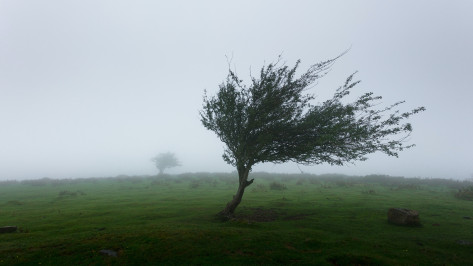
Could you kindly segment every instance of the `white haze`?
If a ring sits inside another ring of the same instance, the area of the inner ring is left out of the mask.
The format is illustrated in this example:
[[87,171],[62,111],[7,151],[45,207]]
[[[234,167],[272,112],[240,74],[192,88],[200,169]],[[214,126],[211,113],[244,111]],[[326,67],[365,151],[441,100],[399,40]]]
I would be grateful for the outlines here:
[[[204,88],[212,95],[227,75],[227,56],[240,76],[246,80],[264,64],[275,60],[280,53],[290,66],[298,59],[302,59],[301,72],[311,64],[334,57],[351,47],[350,51],[335,64],[331,73],[311,90],[320,102],[330,97],[351,73],[359,71],[355,78],[363,80],[352,92],[356,95],[369,91],[383,96],[383,104],[387,105],[404,99],[403,111],[424,105],[428,110],[411,119],[414,130],[409,140],[417,147],[401,153],[399,158],[373,153],[368,161],[340,167],[325,165],[299,166],[306,173],[341,173],[353,175],[380,174],[463,179],[472,177],[473,95],[471,81],[473,65],[473,1],[200,1],[14,1],[0,0],[0,179],[65,178],[153,174],[158,172],[149,159],[161,152],[173,151],[182,162],[182,167],[168,169],[168,173],[234,171],[221,158],[224,146],[215,135],[200,124],[199,116]],[[254,166],[254,171],[298,173],[299,169],[294,162],[280,165],[266,164]]]

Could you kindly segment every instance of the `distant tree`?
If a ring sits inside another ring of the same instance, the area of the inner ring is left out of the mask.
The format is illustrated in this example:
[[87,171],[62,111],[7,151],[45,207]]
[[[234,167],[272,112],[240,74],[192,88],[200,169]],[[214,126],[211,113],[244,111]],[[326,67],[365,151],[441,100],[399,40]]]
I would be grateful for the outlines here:
[[180,164],[174,153],[168,152],[166,153],[161,153],[151,159],[159,170],[159,175],[163,174],[165,169],[168,168],[177,167],[175,166],[180,166]]
[[277,62],[262,67],[258,77],[252,77],[248,86],[230,69],[226,79],[220,86],[216,96],[208,97],[205,91],[203,102],[203,108],[200,112],[201,121],[206,128],[214,132],[226,146],[223,157],[226,162],[236,167],[239,179],[239,184],[236,194],[220,214],[230,218],[241,201],[246,187],[252,184],[254,179],[248,180],[249,173],[255,164],[267,162],[280,163],[291,161],[307,165],[312,164],[328,163],[332,165],[341,165],[358,160],[366,160],[365,155],[378,151],[397,157],[399,151],[415,146],[404,144],[412,129],[411,123],[401,123],[412,115],[425,110],[423,106],[408,112],[401,113],[393,109],[404,102],[397,102],[385,108],[375,109],[381,96],[373,96],[373,93],[365,93],[351,103],[343,103],[344,98],[359,81],[352,81],[354,74],[350,75],[342,86],[336,90],[332,98],[316,105],[312,104],[315,95],[305,93],[317,80],[325,75],[338,57],[312,65],[301,76],[295,77],[300,60],[291,68],[282,63],[280,56]]

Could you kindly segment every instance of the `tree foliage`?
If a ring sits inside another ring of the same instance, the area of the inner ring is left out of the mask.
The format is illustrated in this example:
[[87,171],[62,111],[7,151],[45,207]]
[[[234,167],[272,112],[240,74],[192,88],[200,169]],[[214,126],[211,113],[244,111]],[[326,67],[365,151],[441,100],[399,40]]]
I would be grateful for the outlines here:
[[399,152],[415,145],[406,143],[406,139],[412,130],[411,124],[404,121],[414,114],[424,111],[424,106],[402,113],[396,108],[405,101],[397,102],[384,108],[376,109],[382,96],[374,96],[371,92],[360,95],[354,102],[345,103],[344,101],[351,91],[360,81],[353,80],[355,74],[350,75],[343,84],[335,92],[332,98],[318,104],[313,103],[314,95],[307,92],[317,80],[326,75],[338,57],[309,66],[307,71],[297,77],[297,70],[301,60],[297,61],[294,67],[289,67],[279,58],[277,62],[262,67],[257,77],[252,77],[248,86],[230,68],[227,78],[220,86],[216,95],[210,97],[205,93],[201,113],[201,121],[206,128],[214,132],[226,146],[223,156],[224,160],[237,168],[240,180],[240,186],[249,186],[253,180],[247,181],[248,173],[255,164],[267,162],[280,163],[291,161],[303,164],[313,164],[328,163],[334,165],[341,165],[359,160],[366,160],[366,155],[378,151],[397,157]]
[[180,163],[174,153],[168,152],[164,153],[161,153],[151,159],[159,170],[159,175],[163,174],[165,169],[168,168],[177,167],[175,166],[180,166]]

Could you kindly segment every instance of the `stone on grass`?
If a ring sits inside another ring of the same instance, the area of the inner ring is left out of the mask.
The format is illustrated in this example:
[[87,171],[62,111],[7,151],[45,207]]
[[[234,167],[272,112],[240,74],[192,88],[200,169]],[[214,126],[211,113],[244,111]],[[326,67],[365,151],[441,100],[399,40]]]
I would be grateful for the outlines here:
[[17,227],[15,226],[2,226],[4,227],[0,227],[0,233],[11,233],[17,231]]
[[393,223],[391,224],[410,226],[419,226],[420,224],[418,211],[401,208],[390,208],[388,212],[388,222]]
[[458,240],[457,243],[461,245],[468,245],[468,246],[473,244],[473,242],[472,242],[468,240]]
[[103,249],[105,250],[101,250],[98,252],[104,255],[107,255],[113,257],[117,257],[118,253],[116,251],[112,250],[111,250]]

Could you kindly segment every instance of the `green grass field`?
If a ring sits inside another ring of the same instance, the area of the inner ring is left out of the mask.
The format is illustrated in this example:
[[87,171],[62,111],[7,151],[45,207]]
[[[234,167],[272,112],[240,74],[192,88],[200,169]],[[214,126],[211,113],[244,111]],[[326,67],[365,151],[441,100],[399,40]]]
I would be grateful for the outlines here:
[[[41,180],[0,182],[0,226],[16,225],[20,229],[14,233],[0,234],[0,265],[153,265],[162,264],[239,265],[243,264],[354,265],[473,265],[473,202],[455,197],[457,190],[473,185],[469,182],[429,179],[409,179],[380,176],[354,177],[331,175],[291,175],[254,173],[255,181],[246,191],[235,220],[224,222],[217,220],[215,215],[231,198],[237,187],[237,177],[230,174],[189,174],[159,177],[127,177],[67,180]],[[419,210],[422,227],[395,226],[387,222],[387,211],[391,206]],[[101,254],[101,250],[117,251],[117,257]]]

